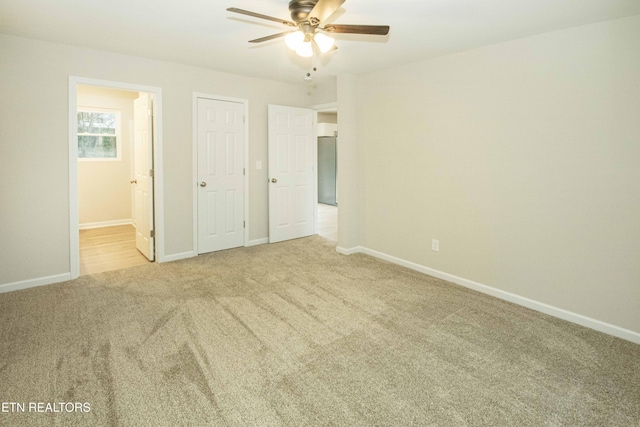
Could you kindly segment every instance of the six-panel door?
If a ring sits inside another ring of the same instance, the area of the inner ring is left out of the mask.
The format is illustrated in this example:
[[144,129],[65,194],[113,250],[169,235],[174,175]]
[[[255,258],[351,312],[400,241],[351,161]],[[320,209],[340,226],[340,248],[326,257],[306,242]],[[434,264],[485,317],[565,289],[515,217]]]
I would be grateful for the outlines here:
[[242,103],[201,98],[197,100],[197,137],[198,215],[198,254],[243,246],[244,242],[244,175],[244,124],[243,119],[244,107]]
[[268,113],[269,127],[268,153],[269,157],[269,239],[271,243],[312,235],[314,231],[315,182],[314,177],[314,150],[313,111],[309,109],[273,105],[269,105]]

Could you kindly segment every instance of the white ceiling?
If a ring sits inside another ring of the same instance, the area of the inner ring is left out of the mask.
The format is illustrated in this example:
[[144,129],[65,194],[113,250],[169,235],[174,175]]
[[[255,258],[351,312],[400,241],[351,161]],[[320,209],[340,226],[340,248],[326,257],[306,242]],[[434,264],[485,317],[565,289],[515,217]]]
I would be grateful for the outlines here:
[[115,0],[102,1],[71,0],[0,0],[0,32],[26,37],[153,58],[246,75],[300,83],[305,74],[315,66],[319,69],[313,75],[316,82],[341,73],[357,74],[522,37],[599,21],[640,14],[640,0],[348,0],[327,22],[342,24],[391,25],[389,36],[336,35],[338,50],[312,60],[300,58],[286,48],[282,38],[256,45],[248,44],[248,40],[287,30],[285,26],[276,23],[227,12],[226,7],[235,7],[289,20],[288,0]]

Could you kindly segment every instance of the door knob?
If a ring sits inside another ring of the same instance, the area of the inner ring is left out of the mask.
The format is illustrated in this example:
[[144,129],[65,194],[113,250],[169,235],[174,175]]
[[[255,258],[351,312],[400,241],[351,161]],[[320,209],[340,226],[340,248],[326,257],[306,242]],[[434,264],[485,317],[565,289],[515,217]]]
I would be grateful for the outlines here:
[[271,181],[273,183],[277,183],[277,179],[276,178],[272,178]]
[[137,184],[137,180],[135,179],[129,181],[131,182],[129,183],[133,184]]
[[207,183],[203,181],[203,182],[200,183],[201,188],[202,187],[206,187]]

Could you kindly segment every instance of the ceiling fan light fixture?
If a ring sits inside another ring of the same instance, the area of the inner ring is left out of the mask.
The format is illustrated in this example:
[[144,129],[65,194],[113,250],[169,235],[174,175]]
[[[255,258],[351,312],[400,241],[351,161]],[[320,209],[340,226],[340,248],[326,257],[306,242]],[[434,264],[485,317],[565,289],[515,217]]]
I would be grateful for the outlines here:
[[301,31],[296,31],[292,33],[291,33],[285,37],[285,42],[287,46],[291,49],[296,51],[301,48],[302,45],[304,41],[305,37],[304,33]]
[[297,54],[302,57],[310,57],[313,55],[313,51],[311,42],[307,42],[302,42],[301,45],[296,51]]
[[333,38],[326,35],[322,33],[316,33],[314,37],[314,40],[322,53],[326,53],[327,52],[334,46],[335,42]]
[[331,16],[341,7],[345,0],[289,0],[289,10],[291,14],[291,21],[233,7],[227,9],[227,11],[275,22],[288,26],[289,30],[248,41],[252,43],[260,43],[284,37],[286,45],[302,57],[312,57],[315,49],[314,43],[320,53],[326,53],[336,49],[335,40],[331,37],[318,31],[328,32],[332,34],[344,33],[349,34],[377,35],[386,36],[390,29],[388,25],[374,25],[332,24],[324,25],[324,21]]

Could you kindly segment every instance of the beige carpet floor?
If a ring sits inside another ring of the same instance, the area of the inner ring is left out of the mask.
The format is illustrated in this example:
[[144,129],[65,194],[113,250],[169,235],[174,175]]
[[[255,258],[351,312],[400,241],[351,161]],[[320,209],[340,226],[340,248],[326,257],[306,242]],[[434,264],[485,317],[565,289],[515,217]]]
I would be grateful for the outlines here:
[[[0,413],[0,425],[172,426],[176,425],[285,426],[424,426],[640,426],[640,346],[495,299],[431,277],[363,255],[341,256],[334,251],[335,243],[316,236],[282,243],[230,250],[175,262],[143,266],[86,276],[71,282],[0,294],[0,402],[25,403],[26,410]],[[91,412],[29,412],[29,403],[88,402]]]

